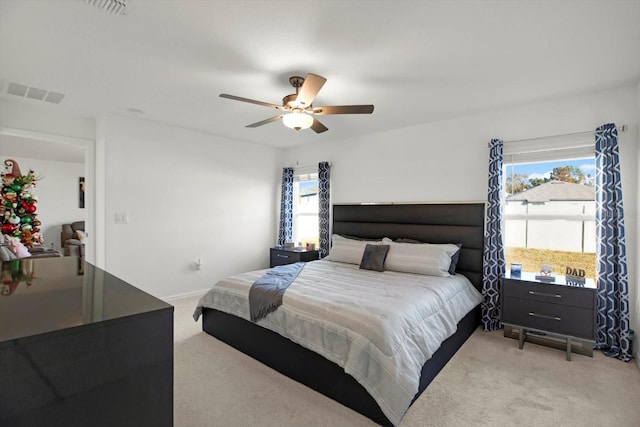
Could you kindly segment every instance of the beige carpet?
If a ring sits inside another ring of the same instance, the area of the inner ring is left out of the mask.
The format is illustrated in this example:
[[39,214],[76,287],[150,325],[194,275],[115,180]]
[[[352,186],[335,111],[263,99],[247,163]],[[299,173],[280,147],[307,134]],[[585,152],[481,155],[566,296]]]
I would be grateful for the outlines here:
[[[571,362],[566,361],[563,351],[527,343],[522,351],[517,349],[517,341],[503,337],[501,332],[486,333],[478,329],[409,410],[400,424],[404,427],[420,426],[640,426],[640,371],[634,362],[626,363],[605,357],[597,351],[593,358],[574,354]],[[190,298],[172,302],[175,307],[175,427],[241,426],[374,426],[373,422],[349,409],[285,377],[201,331],[201,322],[194,323],[191,316],[198,298]]]

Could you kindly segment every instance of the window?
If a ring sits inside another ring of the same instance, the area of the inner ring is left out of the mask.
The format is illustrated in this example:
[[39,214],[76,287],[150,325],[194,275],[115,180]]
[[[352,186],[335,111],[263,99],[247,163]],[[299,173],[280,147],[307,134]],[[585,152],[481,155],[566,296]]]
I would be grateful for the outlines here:
[[294,176],[294,180],[293,195],[294,199],[293,208],[293,238],[296,245],[300,246],[304,246],[308,243],[313,243],[319,248],[319,218],[318,173],[311,174],[302,174]]
[[[595,162],[592,139],[581,147],[575,146],[558,148],[540,147],[534,140],[524,151],[523,146],[511,148],[507,142],[504,151],[504,180],[503,217],[505,256],[507,270],[511,263],[522,263],[522,271],[539,272],[543,264],[550,265],[554,274],[565,275],[567,267],[585,270],[587,277],[595,278],[596,259],[595,202]],[[545,146],[554,145],[545,140]]]

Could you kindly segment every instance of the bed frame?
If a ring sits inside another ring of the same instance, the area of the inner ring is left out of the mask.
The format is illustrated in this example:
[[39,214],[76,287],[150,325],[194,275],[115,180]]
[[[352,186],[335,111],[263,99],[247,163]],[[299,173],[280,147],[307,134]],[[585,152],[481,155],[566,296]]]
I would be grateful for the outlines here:
[[[333,233],[368,239],[389,238],[409,238],[431,243],[463,243],[456,272],[465,275],[477,289],[481,290],[484,231],[485,203],[462,203],[458,204],[411,204],[333,205]],[[204,308],[202,326],[204,331],[283,374],[337,401],[382,425],[392,425],[375,401],[361,385],[336,364],[276,333],[245,320],[217,310]],[[456,333],[447,339],[422,368],[419,390],[413,401],[418,397],[479,325],[480,311],[479,305],[459,322]]]

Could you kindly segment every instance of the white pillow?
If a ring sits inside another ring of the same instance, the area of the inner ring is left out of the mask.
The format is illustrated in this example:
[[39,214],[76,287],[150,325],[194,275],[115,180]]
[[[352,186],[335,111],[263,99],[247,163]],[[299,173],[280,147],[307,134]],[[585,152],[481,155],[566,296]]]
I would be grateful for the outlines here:
[[398,243],[384,237],[383,244],[391,245],[385,263],[385,269],[394,271],[445,277],[450,277],[449,268],[451,262],[451,258],[459,249],[458,245],[450,244],[433,244],[425,243],[421,244],[411,243]]
[[325,259],[332,261],[359,265],[361,263],[364,251],[367,244],[378,245],[382,245],[382,240],[375,241],[351,239],[335,234],[332,237],[332,244],[329,255]]
[[84,231],[80,230],[76,230],[76,234],[77,238],[81,243],[85,243],[86,238],[86,234]]

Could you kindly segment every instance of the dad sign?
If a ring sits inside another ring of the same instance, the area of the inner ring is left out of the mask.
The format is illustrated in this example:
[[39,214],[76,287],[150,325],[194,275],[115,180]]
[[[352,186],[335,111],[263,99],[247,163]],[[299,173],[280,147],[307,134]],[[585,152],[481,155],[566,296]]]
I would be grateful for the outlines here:
[[585,278],[586,274],[585,270],[581,269],[577,269],[572,267],[566,266],[565,280],[567,285],[574,286],[585,286]]

